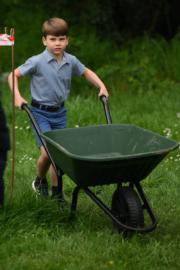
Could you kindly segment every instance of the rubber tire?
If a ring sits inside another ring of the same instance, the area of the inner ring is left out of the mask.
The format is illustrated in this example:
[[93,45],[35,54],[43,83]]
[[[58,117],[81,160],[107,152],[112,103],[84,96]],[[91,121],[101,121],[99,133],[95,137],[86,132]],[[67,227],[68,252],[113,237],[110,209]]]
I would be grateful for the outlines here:
[[[144,215],[143,210],[140,199],[139,198],[136,192],[133,188],[127,187],[123,187],[119,189],[116,189],[113,195],[112,200],[112,212],[119,221],[124,224],[135,228],[140,227],[144,227]],[[119,232],[119,233],[130,234],[134,231],[129,230],[120,228],[118,224],[114,222],[113,221],[113,226],[115,230]]]

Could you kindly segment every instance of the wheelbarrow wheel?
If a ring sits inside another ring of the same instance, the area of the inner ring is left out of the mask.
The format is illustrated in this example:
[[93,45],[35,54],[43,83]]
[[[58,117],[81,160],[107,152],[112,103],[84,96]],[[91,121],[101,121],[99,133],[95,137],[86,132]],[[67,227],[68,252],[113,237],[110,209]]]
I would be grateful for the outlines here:
[[[122,223],[125,225],[130,226],[135,228],[140,227],[144,227],[144,217],[143,210],[140,199],[139,198],[136,192],[133,188],[127,187],[122,187],[124,188],[117,189],[114,193],[112,199],[112,212],[117,219]],[[126,229],[121,227],[115,222],[113,222],[113,225],[114,229],[120,233],[122,233],[125,235],[130,235],[132,231]]]

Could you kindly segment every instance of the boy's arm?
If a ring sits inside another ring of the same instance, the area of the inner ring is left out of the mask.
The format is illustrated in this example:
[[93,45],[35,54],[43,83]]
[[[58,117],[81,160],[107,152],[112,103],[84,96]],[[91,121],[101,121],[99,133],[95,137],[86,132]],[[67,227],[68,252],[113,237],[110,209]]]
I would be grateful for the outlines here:
[[[18,83],[18,79],[19,79],[21,75],[19,70],[18,68],[14,70],[14,86],[15,102],[15,106],[19,108],[21,108],[21,107],[23,103],[27,103],[27,102],[21,95],[19,89]],[[11,72],[8,77],[8,80],[9,86],[12,92],[13,90],[13,76],[12,72]]]
[[99,89],[99,94],[98,94],[99,96],[106,95],[104,96],[108,97],[108,92],[104,84],[98,76],[91,70],[87,68],[86,68],[84,72],[83,71],[83,75],[86,79],[87,80],[91,83],[96,87]]

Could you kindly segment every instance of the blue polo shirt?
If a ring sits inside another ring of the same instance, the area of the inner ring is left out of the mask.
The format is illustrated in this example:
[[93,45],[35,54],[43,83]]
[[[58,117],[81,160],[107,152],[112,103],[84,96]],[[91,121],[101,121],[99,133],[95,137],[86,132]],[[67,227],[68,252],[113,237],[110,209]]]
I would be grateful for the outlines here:
[[18,67],[21,75],[29,75],[31,79],[30,87],[32,99],[37,101],[42,104],[51,106],[59,106],[62,102],[66,100],[70,92],[71,80],[72,76],[81,76],[85,69],[85,66],[74,56],[68,53],[64,52],[63,58],[59,64],[57,62],[55,58],[51,55],[47,49],[40,54],[32,57],[28,59],[25,63]]

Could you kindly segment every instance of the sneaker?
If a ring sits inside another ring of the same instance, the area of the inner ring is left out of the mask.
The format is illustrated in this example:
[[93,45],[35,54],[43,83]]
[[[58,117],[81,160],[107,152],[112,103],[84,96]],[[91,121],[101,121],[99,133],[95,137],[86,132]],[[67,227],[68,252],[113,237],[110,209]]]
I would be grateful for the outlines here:
[[43,178],[37,177],[32,183],[32,187],[35,192],[39,195],[43,195],[41,196],[46,197],[48,196],[48,183],[46,179],[47,178]]

